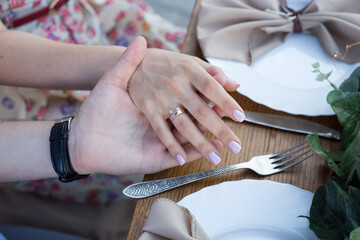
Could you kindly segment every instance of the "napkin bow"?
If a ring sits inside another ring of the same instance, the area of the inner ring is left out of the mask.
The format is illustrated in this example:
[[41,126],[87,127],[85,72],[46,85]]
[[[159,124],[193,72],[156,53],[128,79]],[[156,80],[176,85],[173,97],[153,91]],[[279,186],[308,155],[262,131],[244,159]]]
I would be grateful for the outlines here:
[[349,63],[354,63],[360,61],[360,46],[353,47],[349,52],[348,47],[360,41],[360,0],[313,0],[303,8],[297,11],[288,7],[286,0],[202,0],[201,5],[197,29],[198,39],[204,55],[208,57],[235,60],[250,64],[260,56],[275,47],[281,44],[293,33],[301,33],[311,34],[317,37],[324,50],[332,56]]
[[197,240],[195,239],[204,240],[210,240],[210,239],[194,217],[189,210],[168,199],[160,198],[155,201],[151,209],[148,217],[139,240]]

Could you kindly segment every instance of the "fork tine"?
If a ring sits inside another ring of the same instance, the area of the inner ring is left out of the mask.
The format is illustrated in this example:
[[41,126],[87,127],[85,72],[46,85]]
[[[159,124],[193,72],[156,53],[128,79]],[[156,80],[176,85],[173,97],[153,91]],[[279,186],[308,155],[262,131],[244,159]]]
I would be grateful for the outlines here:
[[272,155],[271,159],[272,158],[273,158],[282,154],[290,151],[301,146],[306,143],[308,142],[305,141],[295,146],[284,150],[273,154]]
[[303,153],[288,160],[278,163],[275,164],[274,163],[275,167],[279,167],[293,161],[294,160],[295,160],[305,155],[311,151],[312,150],[309,150]]
[[279,172],[282,171],[283,171],[296,165],[301,163],[302,162],[306,160],[312,156],[314,155],[312,154],[294,163],[284,167],[280,168],[278,168]]
[[274,163],[275,163],[286,158],[295,154],[309,147],[311,145],[306,145],[306,146],[299,149],[295,151],[285,155],[278,158],[271,157],[270,159],[275,160],[271,162]]

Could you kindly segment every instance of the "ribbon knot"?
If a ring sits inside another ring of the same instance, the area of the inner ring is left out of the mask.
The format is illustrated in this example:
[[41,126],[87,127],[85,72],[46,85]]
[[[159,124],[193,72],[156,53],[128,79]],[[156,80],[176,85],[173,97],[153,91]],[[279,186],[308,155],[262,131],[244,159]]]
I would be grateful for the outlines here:
[[310,1],[306,6],[301,9],[296,11],[289,7],[288,8],[287,0],[280,0],[280,3],[282,10],[294,17],[293,20],[293,32],[296,33],[300,33],[303,31],[301,23],[299,17],[299,15],[301,15],[313,1],[313,0]]
[[293,32],[297,33],[301,33],[302,32],[302,28],[301,23],[298,16],[300,14],[298,13],[284,12],[276,11],[269,9],[265,9],[265,12],[277,15],[288,19],[293,21]]

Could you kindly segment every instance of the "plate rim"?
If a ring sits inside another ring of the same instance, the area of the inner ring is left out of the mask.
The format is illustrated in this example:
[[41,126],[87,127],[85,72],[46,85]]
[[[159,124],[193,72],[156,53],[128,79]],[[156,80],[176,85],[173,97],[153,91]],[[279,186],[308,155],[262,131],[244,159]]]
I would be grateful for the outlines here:
[[[186,196],[178,202],[179,205],[189,209],[191,212],[194,205],[189,208],[189,205],[185,202],[192,198],[204,198],[200,195],[206,195],[206,192],[209,192],[208,189],[212,189],[210,191],[216,190],[224,185],[231,185],[236,186],[234,185],[240,184],[239,186],[243,184],[249,185],[250,184],[257,184],[257,188],[259,186],[258,184],[264,185],[265,184],[269,184],[277,187],[291,189],[291,191],[296,191],[300,194],[307,194],[311,201],[314,195],[311,191],[305,190],[290,184],[286,183],[282,183],[270,180],[241,179],[243,180],[227,181],[203,188],[198,191]],[[311,235],[311,239],[316,239],[314,234],[308,227],[308,225],[304,225],[300,227],[305,233],[306,236]],[[283,227],[283,229],[286,229],[290,231],[294,231],[294,228]],[[214,235],[208,233],[210,237],[214,238],[219,235],[219,233]],[[262,227],[275,227],[275,225],[261,225]],[[228,228],[226,232],[233,231],[236,229],[234,228]],[[227,187],[229,188],[225,188],[227,192],[232,186]],[[193,210],[192,214],[196,217],[196,215]],[[306,208],[311,207],[306,204]],[[252,227],[259,227],[260,225],[254,226]],[[295,228],[299,230],[298,226]],[[204,228],[205,232],[207,230]],[[220,233],[224,234],[225,232]]]

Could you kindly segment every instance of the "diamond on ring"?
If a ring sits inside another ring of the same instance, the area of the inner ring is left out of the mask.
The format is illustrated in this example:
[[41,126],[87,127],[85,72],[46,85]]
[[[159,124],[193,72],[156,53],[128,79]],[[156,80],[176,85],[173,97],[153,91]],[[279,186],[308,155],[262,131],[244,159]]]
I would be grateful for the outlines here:
[[185,112],[185,111],[184,107],[177,107],[176,109],[172,110],[170,110],[169,115],[170,120],[173,121],[176,117]]

